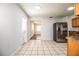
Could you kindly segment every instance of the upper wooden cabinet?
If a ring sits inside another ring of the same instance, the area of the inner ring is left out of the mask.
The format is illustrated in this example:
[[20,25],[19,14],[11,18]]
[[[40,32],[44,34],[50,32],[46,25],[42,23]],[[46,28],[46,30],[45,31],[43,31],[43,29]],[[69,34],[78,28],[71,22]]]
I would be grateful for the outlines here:
[[74,14],[75,16],[79,16],[79,3],[75,3],[74,5],[75,9],[74,10]]

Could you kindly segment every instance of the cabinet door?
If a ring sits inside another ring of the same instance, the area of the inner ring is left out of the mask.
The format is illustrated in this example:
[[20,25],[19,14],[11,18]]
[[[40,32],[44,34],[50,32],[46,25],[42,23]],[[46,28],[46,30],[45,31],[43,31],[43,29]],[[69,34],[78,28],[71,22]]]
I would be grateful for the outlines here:
[[67,55],[70,56],[79,56],[79,47],[78,49],[79,45],[78,40],[74,39],[69,39],[68,42],[68,49],[67,47],[68,50]]
[[79,3],[75,3],[74,6],[75,7],[74,11],[74,15],[79,16]]
[[77,27],[79,27],[79,19],[77,19]]
[[76,27],[77,25],[77,20],[76,19],[72,19],[72,27]]

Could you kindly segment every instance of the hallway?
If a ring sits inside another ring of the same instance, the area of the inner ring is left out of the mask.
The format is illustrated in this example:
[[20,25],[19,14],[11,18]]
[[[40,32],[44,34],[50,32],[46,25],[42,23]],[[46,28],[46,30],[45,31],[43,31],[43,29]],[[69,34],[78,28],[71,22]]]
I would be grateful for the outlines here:
[[68,43],[57,43],[51,40],[40,40],[40,36],[39,38],[36,39],[38,40],[29,40],[29,42],[27,42],[27,43],[23,45],[21,49],[19,49],[15,55],[16,56],[65,56],[67,52],[67,48],[66,44]]

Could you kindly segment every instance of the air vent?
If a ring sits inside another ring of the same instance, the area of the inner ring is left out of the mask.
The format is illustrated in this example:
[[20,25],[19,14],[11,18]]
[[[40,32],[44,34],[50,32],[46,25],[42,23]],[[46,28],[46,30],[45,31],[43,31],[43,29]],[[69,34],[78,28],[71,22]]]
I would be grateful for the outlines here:
[[52,18],[54,17],[50,17],[48,18]]

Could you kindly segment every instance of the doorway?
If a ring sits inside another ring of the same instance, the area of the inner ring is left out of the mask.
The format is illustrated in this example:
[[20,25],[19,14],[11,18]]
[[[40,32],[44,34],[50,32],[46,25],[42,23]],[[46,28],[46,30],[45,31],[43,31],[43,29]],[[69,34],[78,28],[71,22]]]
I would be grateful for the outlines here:
[[31,40],[40,40],[41,36],[41,24],[37,23],[32,23],[32,36]]

